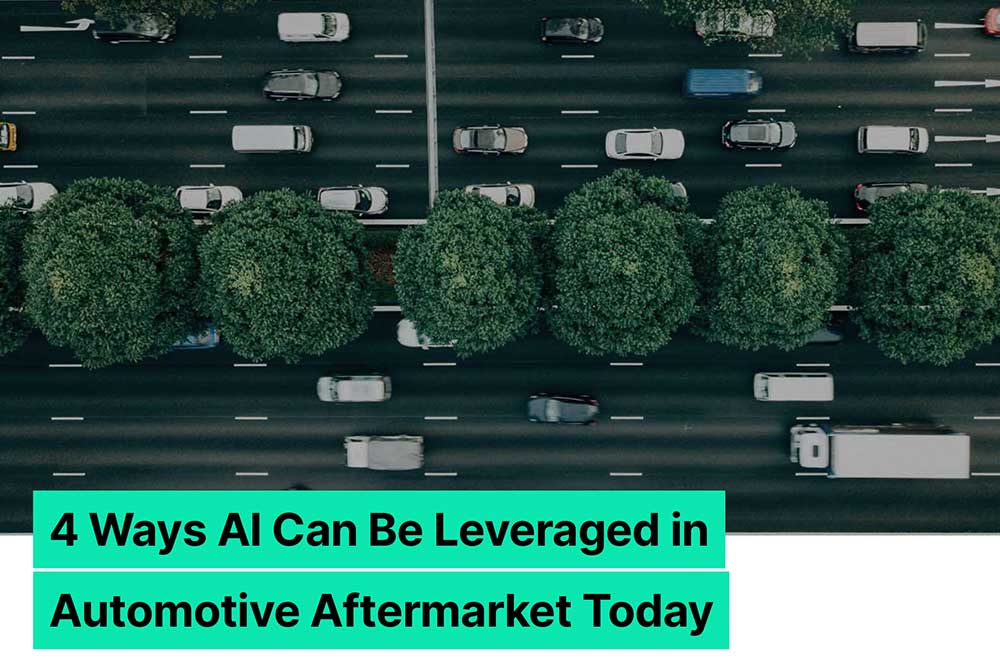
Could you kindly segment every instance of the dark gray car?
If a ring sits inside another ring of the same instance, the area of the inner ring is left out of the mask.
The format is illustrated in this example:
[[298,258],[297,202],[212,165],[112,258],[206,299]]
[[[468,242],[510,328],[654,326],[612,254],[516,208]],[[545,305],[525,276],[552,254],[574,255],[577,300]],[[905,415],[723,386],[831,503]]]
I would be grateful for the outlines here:
[[596,417],[599,412],[599,402],[589,395],[539,393],[530,396],[527,405],[527,414],[530,422],[590,425],[596,423]]
[[599,43],[603,39],[604,27],[601,19],[594,17],[560,17],[552,18],[546,17],[541,20],[541,40],[546,43],[560,43],[593,44]]
[[333,70],[289,69],[270,71],[266,76],[263,90],[266,97],[275,101],[296,100],[313,100],[330,101],[339,97],[342,89],[342,81],[340,75]]
[[728,148],[772,150],[778,148],[791,148],[795,143],[797,136],[794,124],[790,122],[768,120],[752,120],[730,121],[724,124],[722,131],[722,142],[724,147]]

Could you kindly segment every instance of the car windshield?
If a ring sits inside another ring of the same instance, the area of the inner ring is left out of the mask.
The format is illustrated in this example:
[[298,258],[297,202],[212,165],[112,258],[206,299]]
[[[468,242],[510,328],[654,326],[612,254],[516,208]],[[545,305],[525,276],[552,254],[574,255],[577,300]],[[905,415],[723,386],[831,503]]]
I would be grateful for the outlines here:
[[0,144],[5,145],[9,144],[9,130],[8,126],[4,124],[5,125],[0,125]]
[[581,18],[572,20],[571,30],[573,34],[583,39],[588,38],[589,28],[588,22],[584,19]]
[[621,154],[625,154],[627,147],[627,135],[624,133],[618,133],[615,138],[615,147],[616,153]]
[[332,35],[336,33],[337,25],[336,17],[331,14],[323,14],[323,33],[326,35]]
[[506,189],[506,201],[507,205],[511,206],[518,205],[520,198],[519,193],[519,189],[515,186],[508,186]]
[[216,188],[211,188],[206,191],[206,208],[217,210],[221,208],[222,200],[220,191]]
[[472,146],[477,148],[486,149],[498,149],[503,147],[505,134],[502,129],[480,129],[472,132]]
[[372,200],[367,190],[359,189],[357,192],[357,197],[358,201],[357,206],[357,210],[362,211],[366,211],[370,210],[372,204]]
[[917,128],[910,128],[910,151],[917,151],[919,148],[919,132]]
[[20,205],[27,207],[31,206],[33,202],[33,191],[31,187],[27,185],[19,185],[15,187],[16,198],[16,202]]

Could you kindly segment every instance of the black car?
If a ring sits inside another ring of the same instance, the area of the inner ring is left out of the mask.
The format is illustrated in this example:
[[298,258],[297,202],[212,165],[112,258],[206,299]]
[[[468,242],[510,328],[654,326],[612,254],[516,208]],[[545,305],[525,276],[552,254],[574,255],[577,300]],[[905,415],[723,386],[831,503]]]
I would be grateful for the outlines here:
[[594,424],[599,411],[598,401],[589,395],[537,393],[530,396],[527,405],[527,413],[529,421],[533,422],[590,425]]
[[160,13],[144,13],[129,16],[98,20],[91,31],[95,39],[113,44],[128,42],[165,43],[172,41],[176,35],[176,20],[169,15]]
[[905,192],[928,192],[928,184],[915,182],[910,183],[899,182],[897,183],[860,183],[856,185],[854,193],[855,206],[859,212],[868,212],[876,200]]
[[599,18],[585,17],[562,17],[552,18],[546,17],[541,19],[541,41],[547,43],[560,43],[593,44],[599,43],[603,39],[604,27],[602,22]]
[[280,101],[291,100],[315,100],[328,101],[336,99],[340,95],[342,87],[341,76],[334,70],[284,69],[269,72],[266,77],[263,90],[265,96],[269,99]]

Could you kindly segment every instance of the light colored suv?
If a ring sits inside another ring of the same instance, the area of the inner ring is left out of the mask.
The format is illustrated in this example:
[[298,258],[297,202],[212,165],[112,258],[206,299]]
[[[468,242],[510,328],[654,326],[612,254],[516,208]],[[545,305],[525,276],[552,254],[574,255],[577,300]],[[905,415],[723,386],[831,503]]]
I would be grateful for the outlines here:
[[348,436],[344,441],[347,458],[347,467],[394,471],[420,469],[423,465],[423,440],[421,436],[398,435],[394,436]]
[[338,375],[321,377],[317,382],[317,394],[319,399],[324,402],[382,402],[391,398],[391,377],[380,375],[358,375],[354,376]]
[[919,127],[870,125],[859,127],[857,135],[857,149],[859,154],[925,154],[929,145],[929,135],[927,129]]
[[278,17],[278,34],[282,42],[340,42],[346,40],[350,33],[350,22],[347,14],[335,12],[318,12],[300,13],[281,13]]

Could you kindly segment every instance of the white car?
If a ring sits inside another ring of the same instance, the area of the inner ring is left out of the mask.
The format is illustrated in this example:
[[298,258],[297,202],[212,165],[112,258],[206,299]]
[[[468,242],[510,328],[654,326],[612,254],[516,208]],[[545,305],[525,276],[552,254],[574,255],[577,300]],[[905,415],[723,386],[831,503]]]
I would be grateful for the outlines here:
[[336,12],[315,12],[303,13],[280,13],[278,17],[278,30],[279,38],[285,42],[341,42],[349,38],[350,28],[350,22],[347,14]]
[[391,380],[388,376],[376,375],[341,376],[323,376],[317,382],[317,394],[319,399],[324,402],[382,402],[391,398]]
[[696,20],[695,25],[696,34],[701,37],[718,37],[744,41],[755,38],[766,38],[773,37],[776,24],[774,12],[767,10],[751,13],[743,9],[736,8],[702,12]]
[[498,184],[491,184],[469,185],[464,188],[465,192],[486,197],[501,206],[518,206],[533,207],[535,202],[535,192],[533,186],[528,184],[513,184],[509,182]]
[[365,468],[375,470],[414,470],[423,467],[423,440],[422,436],[399,435],[395,436],[348,436],[344,441],[347,458],[347,468]]
[[433,348],[447,348],[454,347],[455,341],[447,343],[439,343],[434,341],[427,336],[418,332],[413,321],[406,319],[401,319],[397,325],[397,339],[400,344],[406,347],[415,348],[419,348],[426,350]]
[[379,215],[384,213],[388,210],[389,200],[387,190],[381,187],[357,185],[357,186],[326,187],[319,190],[317,198],[323,209],[334,211],[343,211],[361,216],[366,215]]
[[0,183],[0,205],[9,205],[20,211],[38,211],[42,205],[58,192],[54,186],[48,183],[30,183],[22,181],[10,183]]
[[606,136],[606,154],[609,158],[621,160],[643,160],[678,159],[683,155],[685,144],[683,135],[679,130],[650,128],[651,129],[618,129],[608,132]]
[[180,186],[175,192],[181,207],[195,214],[211,215],[229,203],[238,202],[243,199],[243,194],[240,189],[234,186],[217,186],[213,184],[202,186]]

